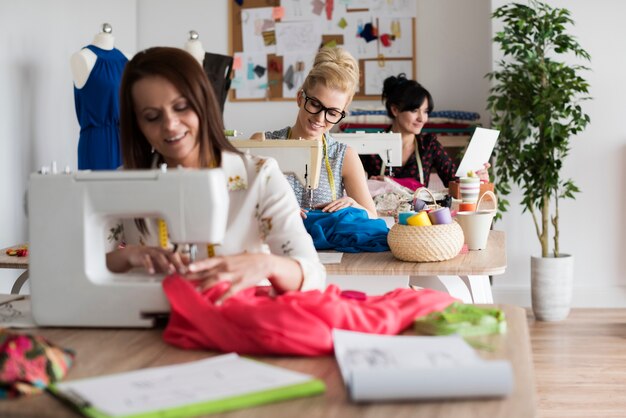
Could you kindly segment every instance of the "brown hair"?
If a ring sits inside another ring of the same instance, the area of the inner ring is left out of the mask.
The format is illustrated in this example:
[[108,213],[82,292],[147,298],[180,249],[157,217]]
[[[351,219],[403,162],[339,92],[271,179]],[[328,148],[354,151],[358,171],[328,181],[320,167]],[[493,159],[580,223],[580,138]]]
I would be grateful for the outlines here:
[[315,58],[313,66],[302,85],[302,89],[306,91],[312,89],[318,82],[329,88],[347,92],[351,101],[357,89],[359,82],[359,69],[358,64],[354,57],[347,51],[339,47],[332,48],[328,47],[324,47],[320,49]]
[[128,169],[150,168],[153,159],[151,146],[139,128],[132,95],[132,89],[135,83],[143,78],[156,76],[163,77],[174,85],[187,100],[192,110],[199,116],[199,129],[198,136],[201,167],[209,167],[212,163],[217,166],[221,165],[221,151],[239,152],[225,137],[221,109],[207,76],[194,57],[182,49],[167,47],[153,47],[137,53],[125,66],[120,88],[120,131],[123,166]]

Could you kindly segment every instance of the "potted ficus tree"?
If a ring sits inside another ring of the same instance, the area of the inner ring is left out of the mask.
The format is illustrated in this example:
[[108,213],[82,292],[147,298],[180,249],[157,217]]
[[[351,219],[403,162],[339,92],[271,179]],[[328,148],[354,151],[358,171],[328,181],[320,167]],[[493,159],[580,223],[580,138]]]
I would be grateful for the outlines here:
[[[503,28],[496,33],[494,40],[503,53],[503,58],[497,62],[497,68],[487,75],[492,83],[488,103],[494,127],[500,130],[496,151],[495,173],[497,178],[496,188],[500,196],[508,195],[513,184],[521,188],[523,212],[531,213],[541,250],[541,257],[531,257],[531,287],[533,311],[539,320],[558,320],[566,318],[569,313],[573,283],[573,256],[562,253],[559,243],[559,200],[573,197],[579,190],[572,180],[562,177],[563,160],[567,156],[574,137],[585,129],[590,120],[581,107],[581,101],[588,99],[589,84],[579,74],[588,67],[564,62],[565,58],[588,61],[591,57],[566,30],[574,23],[568,10],[532,0],[526,4],[512,3],[501,6],[494,11],[491,18],[503,21]],[[500,199],[504,210],[508,204],[505,199]]]

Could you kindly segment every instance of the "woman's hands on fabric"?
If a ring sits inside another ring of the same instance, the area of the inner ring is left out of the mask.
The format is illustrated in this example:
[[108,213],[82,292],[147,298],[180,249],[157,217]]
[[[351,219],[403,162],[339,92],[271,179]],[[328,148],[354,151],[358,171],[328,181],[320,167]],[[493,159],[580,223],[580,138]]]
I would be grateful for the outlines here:
[[344,208],[354,206],[358,206],[355,200],[347,196],[345,196],[340,198],[333,201],[327,205],[322,208],[322,211],[332,213]]
[[307,217],[308,210],[304,209],[301,208],[300,211],[300,215],[302,219],[306,219]]
[[184,274],[187,270],[188,259],[180,254],[167,249],[158,247],[138,246],[128,246],[107,254],[107,266],[110,271],[119,273],[127,271],[133,268],[144,268],[149,274],[162,273],[170,274],[177,272]]
[[377,175],[379,176],[372,176],[368,179],[372,180],[385,181],[385,176]]
[[476,175],[480,178],[481,181],[489,183],[489,174],[488,170],[491,166],[490,163],[486,162],[485,164],[484,162],[484,168],[476,171]]
[[202,290],[208,289],[220,282],[227,281],[231,283],[229,290],[216,302],[219,304],[239,290],[257,285],[261,280],[271,277],[273,270],[272,256],[268,254],[240,254],[229,256],[221,256],[204,259],[190,264],[185,278],[192,281],[197,282],[198,287]]

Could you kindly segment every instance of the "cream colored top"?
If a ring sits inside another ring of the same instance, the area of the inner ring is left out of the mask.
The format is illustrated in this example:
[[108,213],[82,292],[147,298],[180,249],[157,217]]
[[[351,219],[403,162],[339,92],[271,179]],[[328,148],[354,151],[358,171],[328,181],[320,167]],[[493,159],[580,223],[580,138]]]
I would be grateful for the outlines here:
[[[314,247],[312,239],[306,231],[300,215],[300,208],[290,187],[274,159],[223,152],[222,157],[222,166],[228,183],[229,197],[229,212],[224,243],[215,247],[215,255],[231,255],[243,253],[269,253],[292,258],[302,266],[304,278],[301,290],[320,289],[325,287],[326,272]],[[158,231],[157,220],[150,220],[146,222],[150,235],[144,236],[140,233],[133,220],[129,219],[123,222],[123,229],[109,239],[114,245],[122,242],[158,246]],[[198,246],[198,259],[207,257],[207,247]]]

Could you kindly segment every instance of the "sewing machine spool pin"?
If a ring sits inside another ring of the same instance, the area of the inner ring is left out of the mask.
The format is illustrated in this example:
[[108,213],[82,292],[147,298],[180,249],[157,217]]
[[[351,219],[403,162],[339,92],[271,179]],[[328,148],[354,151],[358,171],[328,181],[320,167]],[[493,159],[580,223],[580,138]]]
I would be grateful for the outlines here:
[[389,170],[389,177],[392,177],[392,170],[391,157],[392,151],[391,149],[387,149],[386,152],[387,156],[387,160],[386,164]]

